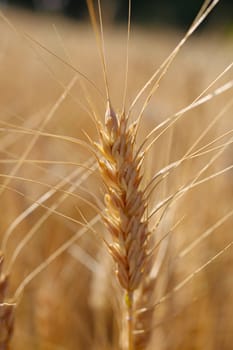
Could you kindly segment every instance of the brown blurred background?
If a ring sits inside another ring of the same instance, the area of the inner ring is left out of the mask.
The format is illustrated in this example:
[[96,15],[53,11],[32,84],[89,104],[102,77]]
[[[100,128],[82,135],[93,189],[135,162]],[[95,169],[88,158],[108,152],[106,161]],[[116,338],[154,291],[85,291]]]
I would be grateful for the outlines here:
[[[190,1],[180,0],[148,1],[134,0],[132,3],[132,20],[144,24],[160,24],[164,25],[186,27],[189,25],[202,4],[202,0]],[[0,3],[6,6],[17,6],[27,8],[34,11],[55,12],[60,12],[71,17],[78,19],[87,18],[87,10],[85,0],[1,0]],[[224,0],[218,5],[218,9],[213,17],[211,14],[207,21],[209,25],[214,25],[218,24],[219,26],[230,27],[233,25],[233,2],[230,0]],[[127,21],[128,4],[128,0],[102,0],[102,6],[105,13],[108,12],[108,17],[115,21]]]

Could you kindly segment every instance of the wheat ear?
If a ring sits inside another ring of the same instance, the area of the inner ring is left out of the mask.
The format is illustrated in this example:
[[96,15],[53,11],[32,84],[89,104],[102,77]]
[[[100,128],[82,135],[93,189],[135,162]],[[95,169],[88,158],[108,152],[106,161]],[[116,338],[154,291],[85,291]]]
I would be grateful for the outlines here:
[[112,238],[112,242],[107,244],[111,254],[116,264],[116,273],[119,280],[120,284],[125,291],[125,299],[127,311],[128,344],[127,349],[132,350],[136,350],[134,337],[135,319],[134,292],[142,283],[148,262],[148,245],[150,234],[146,218],[147,202],[144,196],[141,180],[142,180],[141,171],[143,160],[143,153],[138,153],[135,146],[135,137],[136,127],[135,123],[129,124],[127,118],[124,113],[119,116],[115,114],[108,101],[104,125],[99,122],[100,142],[95,144],[99,152],[98,161],[101,175],[106,188],[105,198],[105,210],[103,215],[103,219],[106,227]]
[[15,304],[10,302],[6,302],[6,294],[7,292],[9,279],[8,276],[3,273],[2,270],[4,260],[4,256],[0,251],[0,350],[5,350],[9,349],[9,345],[13,332],[14,320],[14,316]]

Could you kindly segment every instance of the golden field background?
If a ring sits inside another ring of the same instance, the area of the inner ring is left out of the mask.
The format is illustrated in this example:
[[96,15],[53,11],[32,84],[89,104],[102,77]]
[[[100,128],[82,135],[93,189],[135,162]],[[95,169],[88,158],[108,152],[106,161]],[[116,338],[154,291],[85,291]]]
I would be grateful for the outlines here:
[[[10,11],[4,14],[14,27],[0,19],[0,37],[1,179],[1,200],[0,233],[2,241],[7,232],[12,232],[4,250],[6,266],[11,265],[9,298],[11,298],[22,280],[58,247],[82,227],[76,221],[83,221],[83,215],[89,223],[96,214],[95,209],[88,204],[102,201],[103,192],[98,174],[88,169],[91,156],[83,147],[68,140],[48,136],[49,133],[87,140],[83,130],[93,139],[98,139],[95,126],[87,110],[94,109],[98,116],[103,116],[105,105],[94,88],[79,78],[62,102],[58,100],[75,75],[72,69],[44,50],[29,38],[28,34],[64,60],[69,62],[89,77],[104,91],[102,72],[93,32],[90,25],[66,21],[62,18],[31,15],[25,12]],[[103,226],[98,222],[93,231],[88,229],[69,250],[53,262],[26,287],[16,311],[15,332],[12,349],[118,349],[118,285],[114,277],[114,267],[103,246],[101,236],[105,234]],[[155,311],[153,338],[149,349],[169,350],[232,349],[233,335],[232,309],[233,305],[233,256],[230,248],[183,287],[158,306]],[[233,178],[232,170],[188,192],[168,213],[156,235],[156,239],[167,233],[176,222],[180,221],[170,236],[168,253],[160,275],[155,295],[155,302],[186,278],[232,241],[233,221],[232,216],[182,258],[178,258],[180,252],[233,208]],[[176,59],[144,113],[139,132],[138,143],[144,139],[148,132],[164,119],[192,102],[231,62],[233,53],[232,38],[214,33],[198,34],[192,38]],[[232,98],[232,90],[188,113],[163,135],[148,153],[145,165],[145,181],[149,180],[157,170],[181,157]],[[133,28],[130,44],[127,108],[137,92],[183,36],[173,30],[158,28],[149,29]],[[124,82],[124,73],[126,49],[126,29],[109,27],[106,31],[105,42],[109,67],[109,84],[114,107],[121,111]],[[151,208],[182,185],[188,183],[218,150],[188,161],[174,171],[151,197]],[[199,148],[233,129],[232,106],[208,133],[195,149]],[[232,164],[233,150],[231,144],[201,177],[212,174]],[[20,222],[14,221],[34,203],[35,207],[42,195],[53,190],[55,185],[60,188]],[[11,257],[26,235],[31,232],[35,232],[12,264]],[[211,146],[217,146],[231,140],[230,133]],[[215,87],[233,78],[230,70]],[[134,119],[140,110],[138,105],[134,112]],[[47,136],[37,134],[38,130],[46,132]]]

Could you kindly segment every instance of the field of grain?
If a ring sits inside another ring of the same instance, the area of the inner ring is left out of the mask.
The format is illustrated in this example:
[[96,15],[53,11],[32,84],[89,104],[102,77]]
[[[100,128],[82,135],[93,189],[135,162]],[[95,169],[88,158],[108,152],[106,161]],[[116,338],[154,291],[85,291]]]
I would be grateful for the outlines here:
[[[91,24],[71,22],[58,17],[52,17],[11,10],[0,17],[0,185],[0,230],[1,248],[4,259],[2,277],[9,274],[9,288],[6,294],[2,293],[0,280],[0,311],[4,302],[16,302],[13,336],[10,349],[28,349],[87,349],[100,350],[121,349],[122,327],[122,291],[115,275],[115,264],[102,241],[111,239],[98,215],[103,208],[105,190],[93,154],[82,144],[98,138],[94,117],[104,121],[106,101],[100,94],[105,88],[100,60]],[[232,87],[223,93],[218,89],[232,80],[232,67],[209,89],[205,90],[232,62],[233,53],[232,38],[221,33],[204,31],[189,39],[161,81],[144,112],[139,127],[136,144],[140,145],[151,130],[171,116],[189,105],[204,91],[204,97],[215,91],[217,96],[185,113],[166,130],[166,126],[154,133],[145,146],[151,145],[146,152],[143,167],[143,184],[147,185],[159,170],[187,156],[187,160],[170,168],[169,172],[154,190],[152,185],[147,210],[149,226],[153,233],[154,261],[160,268],[151,299],[154,312],[147,329],[141,330],[149,339],[147,346],[139,349],[174,350],[231,350],[233,341],[232,309],[233,305],[233,249],[232,245],[233,221],[233,198],[232,147],[233,113]],[[125,109],[129,108],[137,93],[178,43],[184,34],[164,27],[145,29],[132,27],[129,49],[129,69],[127,95]],[[105,26],[105,44],[110,94],[114,110],[121,113],[124,94],[127,30],[123,27]],[[185,190],[163,214],[164,205],[153,215],[153,211],[164,200],[189,186],[189,190]],[[146,92],[133,109],[130,118],[135,121],[145,101]],[[67,242],[67,248],[53,260],[53,253]],[[3,329],[6,325],[0,316],[0,336],[4,337]],[[85,79],[74,71],[74,67],[89,79]],[[47,267],[46,262],[52,255],[51,261]],[[159,138],[151,143],[163,131]],[[35,276],[29,274],[35,270]],[[27,276],[33,277],[29,282]]]

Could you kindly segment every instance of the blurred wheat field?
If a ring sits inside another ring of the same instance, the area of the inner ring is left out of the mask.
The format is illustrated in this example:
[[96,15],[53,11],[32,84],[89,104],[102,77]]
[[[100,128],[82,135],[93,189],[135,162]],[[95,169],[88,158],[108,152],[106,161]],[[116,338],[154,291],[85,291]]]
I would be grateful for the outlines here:
[[[94,109],[99,118],[103,118],[105,105],[93,87],[74,73],[72,69],[38,45],[31,37],[85,74],[103,91],[102,70],[91,25],[65,21],[61,18],[38,15],[16,11],[5,12],[6,17],[15,28],[0,19],[0,93],[1,201],[0,232],[6,267],[9,267],[10,279],[9,299],[13,296],[16,289],[26,276],[44,261],[61,245],[83,228],[79,223],[84,221],[87,231],[80,234],[76,242],[27,285],[16,309],[15,328],[11,349],[118,349],[119,321],[116,311],[119,307],[121,293],[114,277],[114,264],[100,242],[105,229],[97,219],[93,229],[89,226],[96,214],[95,206],[102,202],[103,186],[92,157],[86,149],[75,143],[75,139],[87,140],[85,133],[92,139],[97,140],[97,134],[90,110]],[[155,303],[165,295],[170,296],[155,308],[152,337],[148,349],[169,350],[232,349],[233,335],[232,309],[233,305],[233,262],[232,247],[175,292],[175,287],[196,271],[232,241],[233,225],[233,177],[232,169],[192,189],[169,210],[157,232],[156,242],[169,232],[168,250],[156,286],[154,298]],[[150,197],[149,210],[183,185],[187,185],[210,160],[221,151],[223,143],[230,143],[201,176],[199,180],[232,166],[233,153],[231,132],[233,128],[232,89],[187,113],[158,139],[147,154],[144,167],[145,181],[149,181],[158,170],[182,157],[221,112],[221,117],[202,138],[194,150],[203,149],[203,155],[194,157],[175,169]],[[141,143],[153,128],[175,112],[187,106],[231,63],[233,51],[232,39],[213,33],[199,33],[188,41],[165,76],[143,115],[137,142]],[[182,34],[172,30],[132,28],[129,52],[129,76],[127,102],[128,107],[141,87],[181,39]],[[114,107],[120,110],[123,96],[125,60],[126,29],[111,27],[105,27],[105,42],[109,72],[109,84]],[[232,79],[232,68],[214,86],[211,91]],[[13,261],[12,258],[25,237],[29,238]],[[135,107],[133,118],[140,112],[143,102]],[[197,241],[206,232],[205,238]]]

